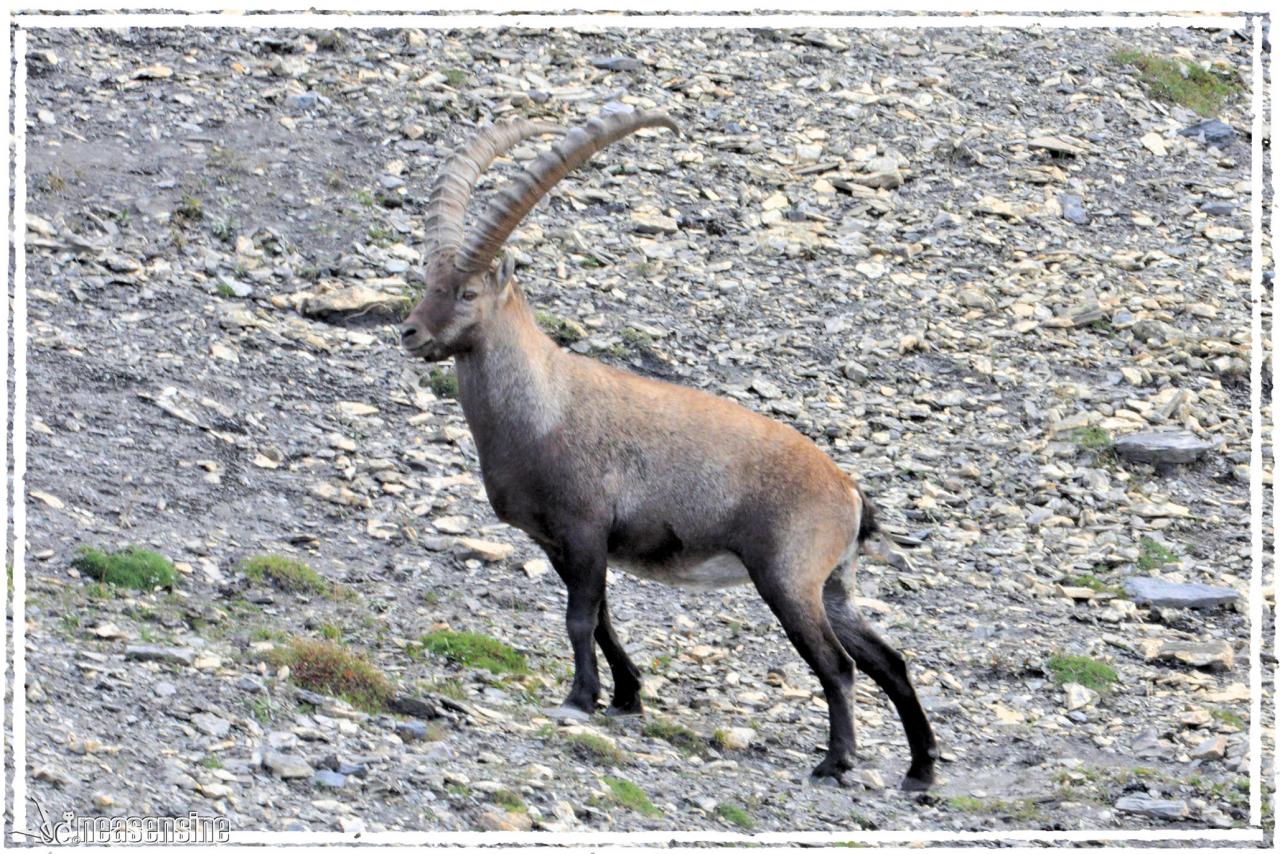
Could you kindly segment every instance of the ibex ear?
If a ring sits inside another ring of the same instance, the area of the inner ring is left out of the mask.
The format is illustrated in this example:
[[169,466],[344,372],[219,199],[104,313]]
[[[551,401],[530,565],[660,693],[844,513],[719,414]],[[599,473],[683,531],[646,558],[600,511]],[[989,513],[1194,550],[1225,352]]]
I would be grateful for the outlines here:
[[515,264],[515,259],[511,253],[504,253],[500,258],[497,265],[491,274],[491,284],[495,291],[501,292],[509,287],[513,279]]

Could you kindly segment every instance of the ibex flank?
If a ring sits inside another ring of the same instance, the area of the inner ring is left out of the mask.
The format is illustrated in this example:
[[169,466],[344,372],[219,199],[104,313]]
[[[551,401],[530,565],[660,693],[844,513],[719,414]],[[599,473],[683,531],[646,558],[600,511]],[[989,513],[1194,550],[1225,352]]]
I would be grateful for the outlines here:
[[[425,295],[401,326],[403,345],[410,355],[432,361],[455,357],[460,401],[477,446],[486,493],[498,518],[524,531],[543,549],[568,589],[567,626],[576,669],[565,707],[593,714],[601,689],[595,651],[598,644],[613,672],[612,714],[641,713],[640,676],[611,626],[606,597],[606,566],[669,584],[709,589],[750,582],[779,620],[788,638],[819,678],[829,709],[830,745],[812,774],[839,780],[853,765],[855,743],[851,699],[855,664],[888,693],[903,723],[912,758],[902,787],[923,790],[933,783],[938,748],[901,655],[878,636],[854,607],[855,567],[860,552],[885,546],[872,506],[854,481],[802,434],[732,402],[689,388],[645,378],[563,351],[541,331],[501,247],[521,221],[558,181],[604,147],[641,128],[678,126],[659,112],[619,111],[598,116],[571,130],[520,119],[480,127],[450,158],[436,178],[428,202]],[[549,133],[565,134],[497,194],[467,233],[463,219],[476,181],[492,162],[522,139]]]

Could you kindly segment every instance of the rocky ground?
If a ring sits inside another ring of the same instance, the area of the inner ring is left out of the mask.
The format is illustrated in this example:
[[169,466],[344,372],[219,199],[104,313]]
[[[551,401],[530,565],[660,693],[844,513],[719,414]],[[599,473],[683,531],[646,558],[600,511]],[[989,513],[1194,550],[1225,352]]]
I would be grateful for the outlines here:
[[[1249,548],[1249,115],[1245,95],[1213,113],[1232,131],[1210,139],[1179,133],[1203,118],[1161,98],[1114,54],[1123,48],[1213,69],[1231,86],[1249,86],[1249,44],[1237,34],[1186,30],[597,31],[34,31],[30,45],[28,733],[31,794],[52,814],[221,812],[236,830],[914,830],[1227,828],[1247,826],[1248,610]],[[565,693],[570,672],[562,585],[527,538],[497,522],[482,494],[474,448],[447,379],[398,352],[394,324],[420,256],[422,199],[440,160],[476,120],[517,114],[576,124],[612,99],[670,111],[686,133],[645,132],[612,148],[550,195],[514,238],[520,281],[567,346],[621,367],[722,393],[803,430],[862,482],[893,523],[924,538],[908,571],[864,562],[860,581],[868,613],[906,653],[943,747],[942,783],[926,796],[898,792],[907,752],[895,713],[865,677],[857,685],[860,767],[843,790],[806,781],[827,735],[822,692],[751,589],[693,594],[618,575],[610,587],[616,626],[647,680],[648,716],[559,727],[542,713]],[[296,638],[327,638],[368,656],[407,699],[394,711],[368,711],[299,689],[271,651]],[[174,589],[137,593],[91,582],[71,566],[80,547],[158,550],[181,570]],[[493,673],[424,651],[419,638],[444,628],[485,633],[525,654],[529,673]],[[245,577],[244,560],[271,552],[307,562],[341,593],[291,591]],[[1150,430],[1187,432],[1189,463],[1116,440]],[[1156,586],[1209,608],[1145,602]]]

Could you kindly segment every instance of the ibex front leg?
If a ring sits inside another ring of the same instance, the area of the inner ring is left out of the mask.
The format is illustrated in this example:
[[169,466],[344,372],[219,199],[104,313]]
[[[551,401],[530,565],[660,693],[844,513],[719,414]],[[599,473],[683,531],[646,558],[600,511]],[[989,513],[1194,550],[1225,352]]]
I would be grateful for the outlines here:
[[588,714],[595,712],[600,686],[595,649],[595,638],[605,595],[607,551],[604,542],[597,543],[593,537],[577,537],[546,550],[553,565],[568,589],[568,603],[566,613],[566,626],[574,657],[574,675],[571,689],[562,706]]

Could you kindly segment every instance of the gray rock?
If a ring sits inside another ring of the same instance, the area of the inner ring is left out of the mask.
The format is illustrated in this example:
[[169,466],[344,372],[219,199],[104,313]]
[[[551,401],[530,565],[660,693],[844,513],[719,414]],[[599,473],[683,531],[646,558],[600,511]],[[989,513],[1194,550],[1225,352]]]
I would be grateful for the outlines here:
[[285,98],[284,106],[289,113],[297,114],[313,108],[322,103],[322,98],[318,93],[311,91],[291,94]]
[[436,703],[427,698],[404,695],[397,695],[390,702],[391,709],[396,712],[418,718],[429,719],[427,720],[443,717]]
[[623,71],[630,72],[642,70],[644,66],[642,62],[632,57],[620,56],[613,56],[609,57],[593,57],[590,61],[594,67],[610,71]]
[[1214,447],[1211,443],[1199,439],[1190,433],[1182,431],[1152,431],[1132,434],[1117,439],[1114,446],[1117,453],[1126,459],[1131,461],[1155,464],[1183,464],[1192,462]]
[[415,720],[398,722],[395,727],[396,734],[406,743],[410,743],[427,739],[427,726],[420,721]]
[[336,789],[344,787],[347,781],[346,775],[327,769],[321,769],[316,771],[313,777],[313,782],[319,786]]
[[1203,212],[1212,216],[1226,216],[1234,213],[1236,207],[1234,203],[1225,201],[1215,200],[1210,200],[1201,204],[1200,209]]
[[200,712],[191,716],[191,723],[201,732],[212,737],[219,738],[226,736],[230,729],[230,722],[216,715],[204,712]]
[[1083,207],[1083,201],[1081,197],[1071,194],[1060,194],[1059,199],[1063,218],[1075,224],[1084,225],[1090,221],[1090,217]]
[[153,661],[190,666],[195,660],[196,652],[191,649],[172,647],[165,647],[153,645],[137,644],[139,645],[127,645],[125,652],[125,659],[136,661]]
[[1124,797],[1118,800],[1114,806],[1118,811],[1138,814],[1173,821],[1185,819],[1189,814],[1187,803],[1182,800],[1165,800],[1153,798],[1148,795],[1143,794]]
[[1123,586],[1126,592],[1134,602],[1159,607],[1205,609],[1233,602],[1240,597],[1236,591],[1226,588],[1220,588],[1198,583],[1179,583],[1149,576],[1136,576],[1124,580]]
[[310,764],[301,757],[274,751],[268,751],[263,758],[263,765],[274,774],[282,779],[298,779],[311,778],[314,772]]
[[1217,119],[1207,119],[1181,129],[1178,134],[1182,136],[1192,138],[1205,143],[1219,145],[1229,142],[1234,138],[1235,132],[1229,125]]

